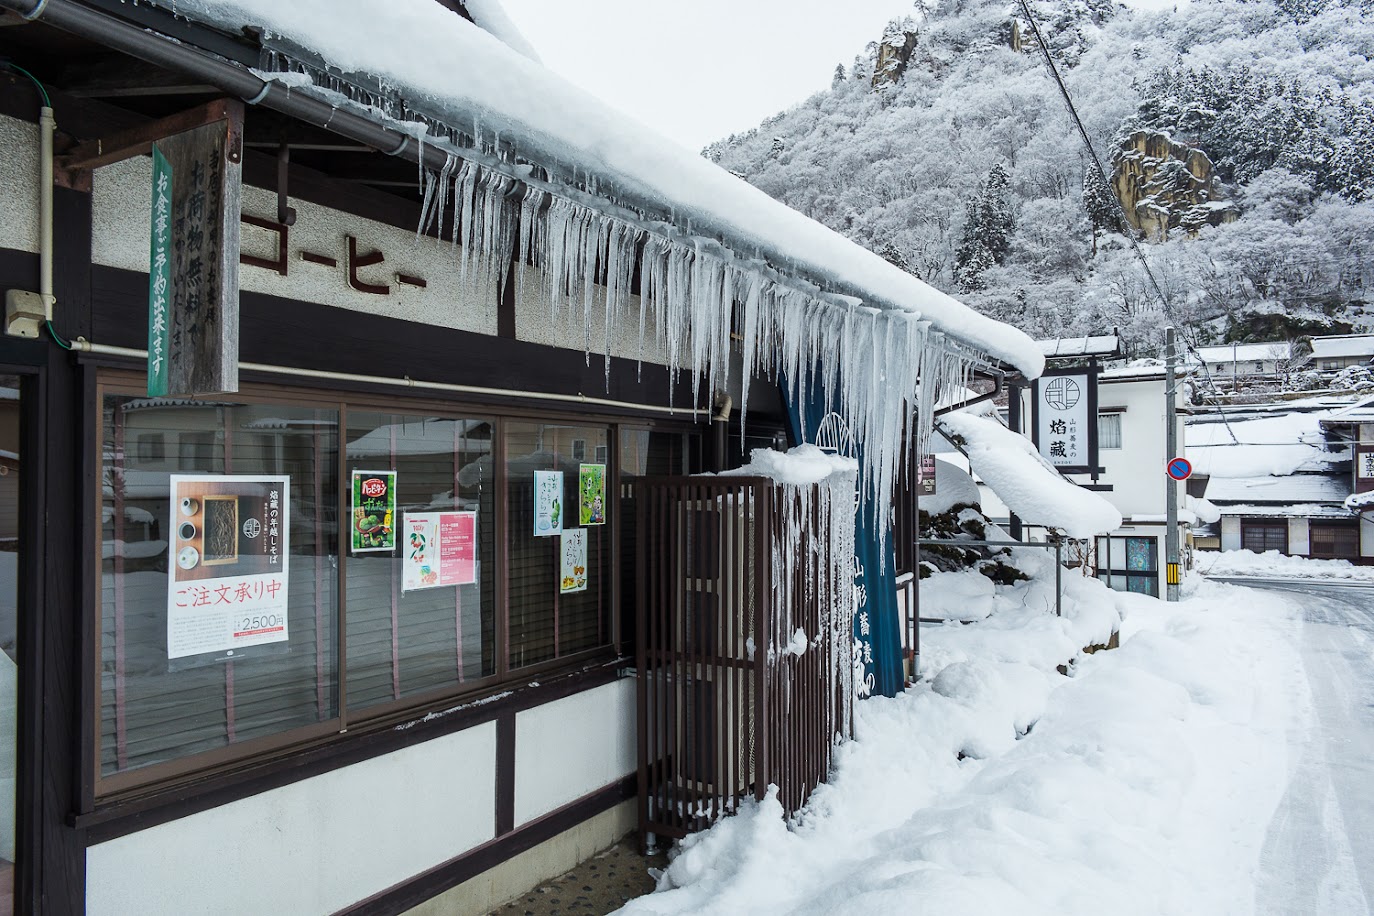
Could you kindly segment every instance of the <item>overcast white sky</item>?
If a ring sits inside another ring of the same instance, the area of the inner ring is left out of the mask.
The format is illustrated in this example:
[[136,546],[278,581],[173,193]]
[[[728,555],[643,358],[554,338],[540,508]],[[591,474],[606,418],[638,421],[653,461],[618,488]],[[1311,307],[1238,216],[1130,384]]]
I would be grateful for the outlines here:
[[695,152],[712,140],[756,126],[763,119],[829,86],[836,63],[849,64],[868,42],[879,38],[887,21],[911,12],[912,0],[504,0],[503,7],[536,49],[547,67]]

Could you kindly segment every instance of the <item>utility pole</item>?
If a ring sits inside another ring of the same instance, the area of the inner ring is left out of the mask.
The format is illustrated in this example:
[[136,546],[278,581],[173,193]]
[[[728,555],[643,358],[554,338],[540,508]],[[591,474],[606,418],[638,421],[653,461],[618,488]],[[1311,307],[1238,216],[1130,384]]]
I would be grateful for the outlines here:
[[[1179,600],[1180,569],[1179,564],[1178,496],[1179,484],[1166,472],[1166,601],[1175,602]],[[1166,467],[1177,455],[1178,444],[1177,437],[1176,374],[1175,329],[1170,325],[1166,330]]]

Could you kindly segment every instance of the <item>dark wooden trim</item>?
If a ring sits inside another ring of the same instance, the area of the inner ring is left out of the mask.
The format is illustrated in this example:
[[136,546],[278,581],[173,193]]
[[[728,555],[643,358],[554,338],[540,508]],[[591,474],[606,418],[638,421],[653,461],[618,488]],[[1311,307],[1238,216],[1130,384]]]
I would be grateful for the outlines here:
[[[670,382],[667,366],[645,363],[640,369],[632,358],[612,359],[609,391],[600,359],[588,363],[582,350],[553,347],[244,291],[241,295],[241,358],[248,362],[367,375],[391,372],[378,366],[407,365],[409,374],[431,381],[517,391],[537,390],[560,395],[586,395],[633,403],[668,405]],[[85,336],[99,343],[140,349],[146,346],[147,277],[144,273],[98,266],[93,269],[94,325]],[[567,402],[552,405],[555,410],[609,416],[644,416],[638,411],[601,405],[578,406]],[[682,373],[671,402],[688,408],[692,403],[691,382]],[[332,380],[322,383],[337,391],[377,391],[381,385]],[[406,388],[404,395],[420,399],[455,400],[454,393]],[[464,400],[495,405],[532,404],[528,399],[464,396]],[[762,407],[756,413],[751,402],[751,422],[766,423]]]
[[495,832],[498,838],[514,831],[515,785],[516,724],[514,713],[506,713],[496,719],[496,751]]
[[89,814],[73,817],[73,825],[85,829],[88,844],[99,843],[293,783],[462,730],[614,682],[625,660],[617,660],[556,677],[544,677],[535,685],[503,689],[511,694],[491,702],[482,702],[482,696],[462,699],[443,712],[414,711],[406,719],[351,727],[346,735],[331,736],[309,747],[268,760],[247,763],[221,773],[205,775],[162,790],[109,802]]
[[403,913],[448,890],[598,815],[635,796],[636,777],[632,775],[523,826],[518,830],[501,837],[363,901],[338,911],[337,916],[392,916]]

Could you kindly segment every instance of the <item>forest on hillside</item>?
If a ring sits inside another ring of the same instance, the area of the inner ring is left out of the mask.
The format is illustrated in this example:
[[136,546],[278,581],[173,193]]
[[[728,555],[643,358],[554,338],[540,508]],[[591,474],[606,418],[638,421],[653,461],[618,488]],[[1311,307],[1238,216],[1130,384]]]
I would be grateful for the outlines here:
[[[750,130],[712,144],[702,153],[764,190],[970,305],[1042,338],[1119,330],[1134,356],[1156,355],[1166,323],[1175,323],[1192,343],[1293,338],[1374,327],[1374,100],[1374,18],[1370,0],[1198,0],[1171,12],[1141,12],[1103,0],[1039,0],[1030,6],[1101,162],[1110,174],[1135,134],[1153,132],[1206,154],[1212,167],[1210,208],[1228,211],[1220,225],[1175,212],[1168,233],[1141,233],[1128,226],[1095,173],[1020,9],[1001,0],[945,0],[934,6],[919,2],[853,61],[837,65],[832,87]],[[1189,181],[1181,161],[1165,162],[1153,180],[1165,202],[1170,184]],[[1151,271],[1145,271],[1125,232],[1139,237]]]

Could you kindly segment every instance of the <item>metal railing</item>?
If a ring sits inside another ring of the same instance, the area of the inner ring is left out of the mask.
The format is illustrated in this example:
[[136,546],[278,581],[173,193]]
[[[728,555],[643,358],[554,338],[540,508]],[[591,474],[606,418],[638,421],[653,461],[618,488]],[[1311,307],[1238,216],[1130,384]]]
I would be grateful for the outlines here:
[[[762,800],[771,784],[788,815],[800,809],[828,772],[837,736],[848,736],[853,690],[845,690],[836,667],[838,628],[825,618],[833,586],[808,579],[807,563],[780,561],[780,550],[802,558],[827,548],[829,520],[812,502],[798,543],[783,542],[781,501],[800,497],[794,488],[780,488],[764,478],[653,478],[636,484],[638,559],[636,612],[639,826],[646,847],[655,836],[680,838],[736,811],[748,794]],[[801,652],[787,650],[797,628],[815,636]]]

